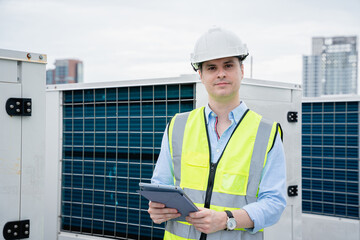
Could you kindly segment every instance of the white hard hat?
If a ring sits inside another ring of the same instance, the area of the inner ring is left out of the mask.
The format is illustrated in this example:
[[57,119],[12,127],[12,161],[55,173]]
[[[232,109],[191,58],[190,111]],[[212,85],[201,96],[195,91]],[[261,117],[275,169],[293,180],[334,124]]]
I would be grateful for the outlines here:
[[191,55],[191,64],[196,72],[199,67],[199,63],[210,60],[222,58],[227,57],[232,57],[234,56],[239,57],[241,61],[245,59],[248,55],[248,50],[246,44],[243,44],[239,37],[233,33],[227,30],[217,27],[213,27],[201,36],[195,44],[194,51]]

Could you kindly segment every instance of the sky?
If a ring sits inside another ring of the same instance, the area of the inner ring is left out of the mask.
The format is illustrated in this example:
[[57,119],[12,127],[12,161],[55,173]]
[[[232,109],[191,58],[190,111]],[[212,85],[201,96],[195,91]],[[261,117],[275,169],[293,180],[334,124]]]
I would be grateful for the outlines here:
[[[311,55],[311,38],[315,36],[358,36],[358,45],[360,34],[360,0],[254,0],[250,1],[240,0],[185,0],[179,1],[169,0],[29,0],[0,0],[0,48],[46,54],[48,58],[47,69],[53,68],[56,59],[72,58],[82,60],[84,64],[84,82],[103,82],[149,78],[177,77],[183,74],[194,74],[190,64],[190,55],[197,39],[212,26],[219,26],[234,32],[246,43],[253,61],[252,74],[253,78],[267,80],[301,84],[302,78],[302,55]],[[245,77],[250,77],[250,56],[245,62]]]

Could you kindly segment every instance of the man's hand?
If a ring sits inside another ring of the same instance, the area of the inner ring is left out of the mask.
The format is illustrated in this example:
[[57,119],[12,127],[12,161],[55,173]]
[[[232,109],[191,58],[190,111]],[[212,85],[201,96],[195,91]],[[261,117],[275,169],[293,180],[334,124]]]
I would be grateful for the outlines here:
[[199,211],[190,213],[188,217],[186,217],[186,221],[193,225],[198,231],[202,232],[207,234],[215,232],[220,230],[224,230],[226,227],[227,216],[225,212],[218,212],[210,209],[204,208],[199,208]]
[[153,202],[150,201],[149,204],[148,212],[150,215],[150,216],[154,223],[159,224],[163,222],[167,221],[174,218],[180,217],[181,215],[182,214],[178,213],[177,209],[171,208],[165,208],[165,205],[161,203]]

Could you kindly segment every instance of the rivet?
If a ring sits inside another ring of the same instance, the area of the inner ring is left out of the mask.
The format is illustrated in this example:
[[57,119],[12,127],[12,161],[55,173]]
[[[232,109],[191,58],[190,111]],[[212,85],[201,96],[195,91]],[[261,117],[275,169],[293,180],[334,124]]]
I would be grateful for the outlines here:
[[32,104],[29,102],[27,102],[27,106],[30,106]]
[[43,56],[41,55],[39,55],[39,59],[42,60],[43,58]]
[[27,109],[27,112],[30,113],[31,111],[31,109]]
[[28,235],[29,232],[27,231],[25,231],[25,235]]
[[[21,109],[16,109],[16,113],[17,111],[19,114],[20,110]],[[16,225],[15,224],[15,226],[16,226]]]
[[13,109],[14,107],[14,105],[10,105],[10,108]]
[[27,224],[26,223],[25,228],[29,228],[29,224]]
[[16,105],[20,105],[20,102],[16,102]]
[[8,228],[7,233],[11,233],[12,232],[10,228],[9,230]]
[[[14,229],[17,229],[18,227],[18,225],[14,225]],[[18,110],[18,109],[17,108],[17,110]]]
[[13,232],[15,233],[12,235],[17,236],[17,232]]
[[31,59],[29,58],[31,58],[31,54],[29,53],[27,54],[27,58]]

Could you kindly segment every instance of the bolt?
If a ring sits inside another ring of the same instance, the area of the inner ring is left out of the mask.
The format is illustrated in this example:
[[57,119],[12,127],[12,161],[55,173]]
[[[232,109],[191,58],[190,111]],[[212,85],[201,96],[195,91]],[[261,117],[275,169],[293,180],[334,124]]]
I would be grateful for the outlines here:
[[31,106],[31,103],[29,102],[27,102],[27,106]]
[[31,58],[31,54],[29,53],[27,54],[27,58],[31,59],[29,58]]
[[[19,114],[20,110],[21,109],[16,109],[16,113],[17,111]],[[16,225],[15,224],[15,226],[16,226]]]
[[8,229],[7,232],[8,233],[10,234],[11,233],[11,229]]
[[14,105],[10,105],[10,108],[13,109],[14,107]]
[[43,56],[41,55],[39,55],[39,59],[42,60],[43,58]]
[[16,102],[16,105],[20,105],[20,102]]

